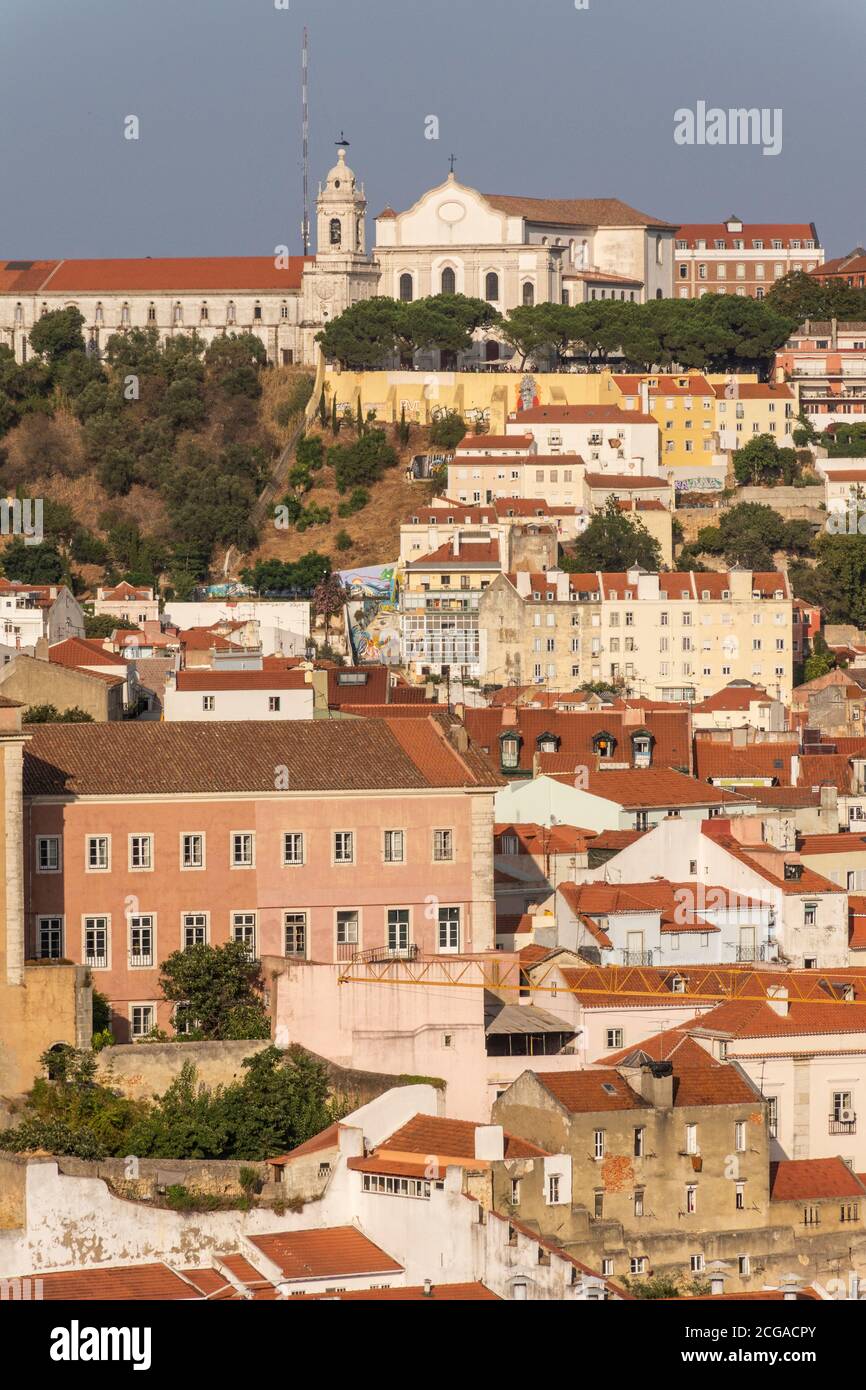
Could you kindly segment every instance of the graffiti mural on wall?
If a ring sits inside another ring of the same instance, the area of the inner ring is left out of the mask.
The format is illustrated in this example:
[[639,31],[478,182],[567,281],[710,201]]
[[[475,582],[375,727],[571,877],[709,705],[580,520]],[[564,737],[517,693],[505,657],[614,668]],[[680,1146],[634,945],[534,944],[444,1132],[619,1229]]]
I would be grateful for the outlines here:
[[516,409],[520,411],[537,407],[540,403],[536,381],[532,374],[523,375],[517,388]]
[[349,595],[347,606],[349,631],[354,661],[359,662],[379,662],[383,664],[399,664],[401,655],[396,565],[382,567],[371,567],[340,572],[340,577]]

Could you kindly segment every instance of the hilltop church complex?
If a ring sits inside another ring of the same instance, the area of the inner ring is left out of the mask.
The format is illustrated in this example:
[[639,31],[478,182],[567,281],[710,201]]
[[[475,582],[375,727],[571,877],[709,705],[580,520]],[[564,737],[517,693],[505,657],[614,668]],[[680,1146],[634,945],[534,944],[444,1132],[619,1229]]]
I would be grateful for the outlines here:
[[[315,362],[317,332],[353,303],[379,295],[408,300],[439,293],[459,293],[487,300],[499,311],[542,302],[573,304],[597,298],[639,302],[673,295],[675,226],[642,213],[616,199],[546,199],[482,194],[450,177],[401,214],[387,207],[376,220],[376,245],[367,250],[365,192],[347,163],[345,142],[339,142],[338,158],[317,198],[317,255],[295,256],[49,260],[0,262],[0,339],[24,362],[33,323],[49,311],[75,306],[83,314],[85,338],[93,351],[101,351],[112,334],[132,328],[157,327],[162,338],[195,330],[206,342],[225,332],[252,332],[263,341],[271,361],[282,364]],[[480,360],[497,361],[503,346],[493,338],[476,346]]]

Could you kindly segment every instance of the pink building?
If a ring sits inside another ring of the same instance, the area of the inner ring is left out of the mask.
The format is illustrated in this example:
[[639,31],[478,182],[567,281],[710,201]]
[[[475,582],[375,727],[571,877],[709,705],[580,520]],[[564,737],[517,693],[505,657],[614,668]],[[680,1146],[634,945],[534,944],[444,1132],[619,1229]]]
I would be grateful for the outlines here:
[[136,1037],[171,1023],[168,1005],[160,1003],[159,962],[172,952],[199,942],[245,941],[253,954],[327,963],[350,959],[362,952],[404,958],[491,950],[494,946],[493,800],[501,779],[445,714],[411,719],[342,719],[285,723],[129,723],[38,726],[25,747],[24,814],[27,957],[68,958],[91,967],[94,987],[112,1000],[119,1038]]

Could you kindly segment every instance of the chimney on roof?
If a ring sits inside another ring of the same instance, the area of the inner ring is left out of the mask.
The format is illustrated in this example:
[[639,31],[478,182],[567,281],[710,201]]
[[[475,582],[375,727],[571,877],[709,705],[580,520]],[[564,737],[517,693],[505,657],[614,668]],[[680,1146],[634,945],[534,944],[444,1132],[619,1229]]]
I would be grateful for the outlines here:
[[469,745],[469,739],[467,731],[462,723],[456,722],[450,726],[450,738],[456,750],[460,753],[467,753]]
[[433,1291],[433,1284],[431,1278],[425,1278],[423,1284],[423,1293],[424,1297],[432,1297]]
[[789,1013],[789,994],[787,986],[783,984],[770,984],[767,988],[767,1004],[779,1017],[787,1017]]
[[799,1290],[802,1286],[802,1281],[796,1274],[790,1273],[783,1276],[779,1282],[779,1289],[782,1291],[785,1301],[796,1301]]
[[459,532],[455,530],[452,541],[452,553],[454,557],[459,557],[460,553],[460,537]]
[[650,407],[649,402],[649,386],[647,381],[642,380],[639,385],[640,408],[642,413],[649,414]]
[[516,728],[518,724],[517,710],[515,705],[506,705],[502,707],[501,716],[501,725],[502,729],[509,728]]
[[673,1104],[673,1064],[669,1061],[653,1061],[638,1067],[622,1067],[617,1069],[625,1081],[645,1100],[655,1108],[671,1108]]
[[47,637],[41,636],[37,640],[34,646],[34,657],[41,661],[49,661],[49,643]]
[[476,1159],[490,1161],[502,1161],[504,1157],[504,1134],[503,1127],[499,1125],[480,1125],[475,1128],[474,1143],[474,1155]]

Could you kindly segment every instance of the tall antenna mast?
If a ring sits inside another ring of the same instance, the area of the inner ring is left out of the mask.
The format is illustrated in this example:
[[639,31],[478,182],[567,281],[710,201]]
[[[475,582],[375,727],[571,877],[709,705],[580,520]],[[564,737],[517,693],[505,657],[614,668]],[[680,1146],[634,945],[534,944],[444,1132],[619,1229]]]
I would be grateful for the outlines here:
[[303,34],[302,79],[303,105],[302,136],[303,150],[303,215],[302,230],[303,252],[304,256],[309,255],[310,247],[309,177],[309,121],[308,98],[308,31],[305,26]]

